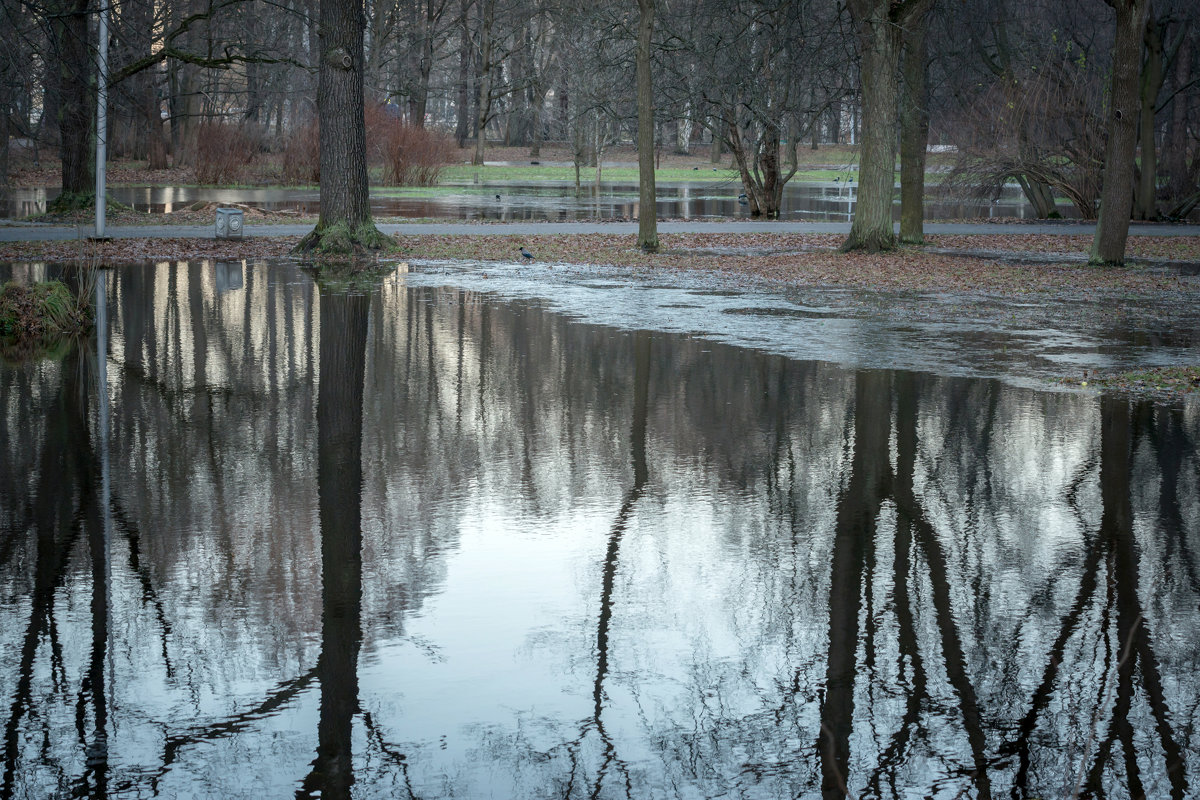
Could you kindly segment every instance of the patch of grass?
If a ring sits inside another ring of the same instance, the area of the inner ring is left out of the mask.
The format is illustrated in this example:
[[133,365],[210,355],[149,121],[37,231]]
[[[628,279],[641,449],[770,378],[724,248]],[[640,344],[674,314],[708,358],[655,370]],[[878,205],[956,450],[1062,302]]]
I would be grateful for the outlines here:
[[373,253],[384,253],[394,251],[397,246],[395,240],[379,231],[370,219],[353,230],[348,222],[341,222],[323,227],[319,226],[303,238],[294,250],[294,254],[322,259],[354,258]]
[[[573,166],[556,166],[534,165],[526,166],[459,165],[446,168],[441,175],[444,182],[474,182],[477,177],[480,182],[525,182],[548,181],[575,182],[575,172]],[[721,166],[717,170],[669,168],[656,170],[656,179],[666,181],[710,181],[717,177],[726,180],[738,180],[737,172]],[[638,182],[638,169],[634,167],[604,167],[601,176],[602,182]],[[581,185],[593,182],[595,172],[594,167],[582,167],[580,171]]]
[[91,324],[91,306],[76,297],[64,282],[54,280],[30,286],[9,282],[0,287],[0,354],[12,361],[48,355],[59,351],[63,340],[87,330]]
[[[54,222],[89,222],[95,210],[95,196],[93,192],[74,193],[64,192],[47,203],[47,211],[43,214],[32,215],[26,219],[33,221]],[[125,212],[132,211],[131,207],[115,201],[110,197],[106,197],[106,208],[108,212]]]
[[1200,366],[1170,366],[1148,368],[1116,373],[1084,373],[1082,378],[1062,378],[1063,383],[1097,388],[1103,391],[1129,396],[1139,399],[1172,400],[1200,392]]

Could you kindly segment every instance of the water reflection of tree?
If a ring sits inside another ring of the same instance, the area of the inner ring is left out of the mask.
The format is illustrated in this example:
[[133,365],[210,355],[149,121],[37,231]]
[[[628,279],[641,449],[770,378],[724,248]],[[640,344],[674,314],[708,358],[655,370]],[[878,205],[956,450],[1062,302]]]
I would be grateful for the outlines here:
[[349,798],[354,778],[352,752],[353,719],[358,711],[358,655],[361,642],[362,568],[362,447],[363,388],[369,303],[369,295],[326,291],[321,296],[320,374],[317,412],[318,434],[318,484],[321,530],[322,622],[321,649],[316,672],[321,688],[317,754],[310,771],[296,797]]
[[[647,435],[651,355],[651,336],[644,331],[633,334],[634,370],[632,382],[632,412],[629,437],[633,481],[625,495],[608,534],[602,572],[595,644],[595,670],[592,688],[592,715],[580,723],[579,735],[567,744],[569,771],[565,779],[561,779],[563,798],[585,795],[592,798],[599,797],[609,773],[613,770],[620,779],[621,792],[626,798],[633,795],[633,783],[628,765],[617,754],[617,746],[607,728],[603,717],[606,699],[605,681],[609,674],[610,638],[615,599],[614,593],[621,545],[636,504],[643,494],[649,479],[647,452]],[[590,781],[582,751],[591,732],[599,738],[601,755]]]
[[49,670],[56,693],[69,693],[59,622],[58,594],[67,582],[73,553],[84,540],[89,552],[91,587],[90,652],[74,698],[75,727],[84,759],[82,774],[72,777],[64,770],[53,770],[59,793],[78,796],[106,794],[108,783],[108,697],[105,667],[109,629],[107,558],[98,460],[90,445],[92,438],[88,417],[88,399],[95,367],[77,346],[62,361],[57,395],[46,406],[45,432],[41,442],[29,527],[14,528],[7,538],[12,554],[22,547],[22,533],[33,533],[32,574],[28,617],[16,667],[16,683],[4,728],[3,757],[4,769],[0,797],[13,798],[19,789],[18,770],[28,765],[29,754],[22,752],[22,728],[24,724],[44,726],[44,735],[50,737],[52,709],[43,709],[35,684],[39,652],[48,644]]
[[[587,634],[547,654],[572,667],[586,658],[587,711],[544,723],[558,749],[514,726],[478,734],[473,756],[510,770],[518,790],[620,795],[643,780],[697,794],[807,796],[845,781],[854,792],[888,797],[936,781],[974,795],[1068,796],[1077,776],[1085,792],[1120,797],[1128,770],[1149,790],[1187,795],[1192,777],[1170,768],[1176,747],[1189,759],[1196,715],[1189,680],[1196,585],[1195,419],[1173,410],[1108,406],[1084,397],[1023,392],[987,382],[840,370],[669,337],[644,338],[575,324],[533,307],[487,303],[468,293],[391,287],[378,302],[365,358],[361,493],[325,480],[326,427],[309,382],[324,359],[325,338],[304,291],[261,270],[247,273],[248,307],[212,299],[198,273],[161,269],[150,277],[122,276],[158,288],[151,303],[121,296],[124,343],[114,358],[119,409],[114,434],[123,491],[110,502],[134,593],[155,626],[134,639],[142,663],[176,674],[184,691],[200,689],[207,663],[220,675],[250,663],[256,684],[229,700],[229,715],[165,730],[152,787],[168,793],[180,771],[212,769],[231,742],[253,758],[271,747],[268,719],[321,690],[316,757],[304,788],[336,794],[349,786],[349,733],[355,724],[358,785],[432,786],[442,777],[420,754],[425,742],[391,744],[393,721],[384,708],[360,709],[352,667],[373,638],[399,638],[412,607],[438,588],[446,551],[457,546],[457,517],[439,512],[483,483],[520,515],[543,521],[584,498],[621,504],[604,541],[598,580],[586,582]],[[663,563],[694,546],[728,570],[696,620],[739,645],[735,655],[694,651],[686,663],[659,660],[653,625],[636,616],[673,601],[640,545],[661,541]],[[53,605],[63,584],[88,585],[86,514],[63,493],[38,513],[78,524],[44,540],[0,541],[0,568],[28,599]],[[663,529],[629,537],[635,520],[676,496],[711,500],[716,537],[682,544]],[[326,488],[351,498],[369,533],[358,540],[326,516]],[[1032,506],[1070,517],[1045,549]],[[301,644],[330,592],[359,604],[322,614],[321,635]],[[58,616],[40,624],[38,658],[62,646]],[[98,738],[89,696],[86,732],[60,749],[78,754]],[[282,600],[265,609],[238,607],[239,591]],[[33,470],[8,461],[44,485],[64,454]],[[326,532],[315,555],[306,551],[313,527],[312,506]],[[11,399],[36,394],[27,381],[2,387]],[[83,654],[71,691],[81,686],[95,650]],[[258,473],[251,495],[230,464]],[[5,519],[22,520],[36,508],[9,503]],[[463,781],[444,779],[469,795],[472,764],[462,764]],[[242,628],[222,618],[231,610],[252,616]],[[644,491],[649,461],[656,463],[653,496]],[[305,568],[321,564],[321,593]],[[349,681],[319,674],[351,669]],[[310,758],[307,738],[291,754]],[[64,776],[64,794],[83,771]],[[1128,424],[1124,445],[1111,431]],[[1032,474],[1049,486],[1023,486]]]
[[[1003,720],[984,707],[976,684],[987,669],[969,656],[961,626],[981,609],[957,608],[954,566],[914,484],[923,443],[928,457],[939,458],[938,445],[919,441],[918,386],[914,376],[860,373],[856,385],[854,452],[848,484],[840,499],[832,569],[828,668],[821,724],[824,797],[843,798],[852,779],[851,732],[865,717],[854,709],[855,696],[881,679],[874,669],[878,609],[871,608],[871,587],[878,581],[873,555],[881,539],[879,523],[892,515],[883,508],[894,502],[894,561],[890,603],[897,632],[897,674],[905,703],[888,742],[877,754],[861,753],[856,763],[876,765],[865,772],[867,794],[878,797],[884,785],[899,793],[898,771],[914,742],[934,740],[938,734],[931,726],[947,728],[930,694],[929,663],[936,663],[959,703],[955,711],[970,756],[966,764],[948,764],[948,773],[962,772],[979,798],[992,796],[993,776],[1017,756],[1012,796],[1068,791],[1074,768],[1084,780],[1082,796],[1107,796],[1120,784],[1134,797],[1146,796],[1143,774],[1146,765],[1169,784],[1172,798],[1187,796],[1183,749],[1174,727],[1140,595],[1139,558],[1133,532],[1130,487],[1131,432],[1136,434],[1127,403],[1105,397],[1101,402],[1100,482],[1102,514],[1097,534],[1087,542],[1078,593],[1045,657],[1043,673],[1014,736],[1005,736]],[[1073,734],[1085,740],[1083,765],[1060,760],[1043,746],[1036,753],[1044,762],[1038,783],[1031,785],[1031,765],[1042,716],[1052,702],[1078,702],[1095,711],[1091,726]],[[1072,637],[1085,637],[1098,643],[1099,660],[1084,668],[1101,677],[1096,697],[1075,696],[1063,670],[1069,662],[1063,655]],[[973,442],[962,417],[951,414],[952,423],[942,446],[948,450],[991,449],[989,419]],[[1133,722],[1136,698],[1143,698],[1155,727],[1158,750],[1148,761],[1144,744],[1136,739]],[[938,650],[924,652],[914,622],[914,607],[930,605]],[[895,468],[890,466],[892,408],[888,397],[896,397],[894,432]],[[1081,629],[1092,602],[1099,606],[1092,632]],[[968,633],[979,641],[987,636],[977,625]],[[914,579],[928,588],[927,599],[915,590]],[[986,455],[976,460],[987,473]]]

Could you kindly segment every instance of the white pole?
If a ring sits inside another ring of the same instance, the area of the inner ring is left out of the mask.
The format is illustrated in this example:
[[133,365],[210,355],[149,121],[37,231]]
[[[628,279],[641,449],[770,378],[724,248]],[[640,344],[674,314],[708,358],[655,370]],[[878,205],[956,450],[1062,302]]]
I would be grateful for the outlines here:
[[98,78],[95,189],[95,238],[100,239],[105,237],[106,198],[106,157],[107,123],[108,71],[108,9],[107,0],[103,0],[99,10],[98,31]]
[[[100,501],[103,531],[103,560],[104,564],[103,593],[105,604],[104,616],[111,620],[111,538],[112,534],[110,506],[111,484],[109,442],[110,434],[110,405],[107,375],[107,348],[108,342],[106,296],[106,271],[94,266],[96,277],[94,312],[95,316],[97,372],[97,424],[99,436],[101,475]],[[110,660],[113,653],[106,647]]]

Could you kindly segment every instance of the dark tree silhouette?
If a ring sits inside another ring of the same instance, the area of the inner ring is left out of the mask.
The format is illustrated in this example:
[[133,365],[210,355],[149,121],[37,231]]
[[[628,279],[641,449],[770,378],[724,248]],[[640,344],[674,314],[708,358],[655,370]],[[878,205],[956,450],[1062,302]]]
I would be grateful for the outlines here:
[[319,31],[320,53],[317,101],[319,126],[320,214],[316,227],[294,248],[297,253],[318,252],[344,255],[390,247],[392,241],[374,227],[369,206],[364,111],[363,0],[321,0]]
[[317,755],[297,797],[349,798],[354,779],[352,759],[352,726],[358,707],[358,654],[361,642],[362,564],[361,529],[363,381],[370,296],[364,293],[325,292],[321,294],[320,380],[317,413],[318,431],[318,488],[321,526],[322,600],[322,645],[316,672],[321,689]]

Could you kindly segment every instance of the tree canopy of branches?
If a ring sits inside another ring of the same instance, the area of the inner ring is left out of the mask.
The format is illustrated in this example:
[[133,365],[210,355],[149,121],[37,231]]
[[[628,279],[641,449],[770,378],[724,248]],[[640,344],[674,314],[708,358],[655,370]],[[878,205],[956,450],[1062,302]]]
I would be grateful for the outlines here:
[[[751,213],[772,219],[781,213],[784,188],[795,173],[800,142],[858,144],[860,173],[855,224],[846,248],[891,248],[897,137],[902,138],[902,239],[920,242],[924,151],[930,141],[958,152],[945,188],[988,198],[1017,185],[1040,218],[1068,212],[1094,219],[1108,185],[1110,213],[1124,217],[1125,195],[1131,194],[1132,215],[1142,219],[1185,217],[1200,206],[1200,9],[1190,0],[1161,0],[1117,24],[1117,12],[1095,0],[965,0],[924,13],[932,1],[699,0],[656,3],[650,49],[654,150],[710,147],[716,165],[726,153]],[[638,138],[636,62],[640,8],[627,0],[365,0],[362,10],[363,56],[359,72],[366,102],[413,127],[449,132],[478,164],[492,142],[526,147],[534,160],[547,140],[567,145],[578,168],[593,167],[599,185],[606,151]],[[318,0],[121,0],[113,5],[109,150],[112,157],[146,160],[151,167],[195,167],[201,127],[215,122],[244,129],[248,159],[265,150],[283,151],[316,129],[318,76],[323,59]],[[59,150],[66,190],[84,192],[91,186],[95,31],[80,0],[3,0],[0,100],[4,130],[36,155]],[[1119,72],[1134,99],[1119,101],[1110,78]],[[0,158],[0,179],[7,170],[7,148]],[[928,100],[920,83],[928,66]]]
[[[843,19],[837,4],[823,0],[806,0],[794,3],[775,3],[762,0],[704,0],[696,5],[677,5],[666,23],[671,31],[666,45],[678,51],[664,61],[671,79],[663,90],[685,114],[695,114],[698,122],[732,154],[752,214],[775,218],[779,215],[784,187],[796,172],[795,147],[818,123],[823,113],[845,98],[854,85],[843,73],[847,51],[843,44]],[[785,149],[792,152],[785,165]]]

